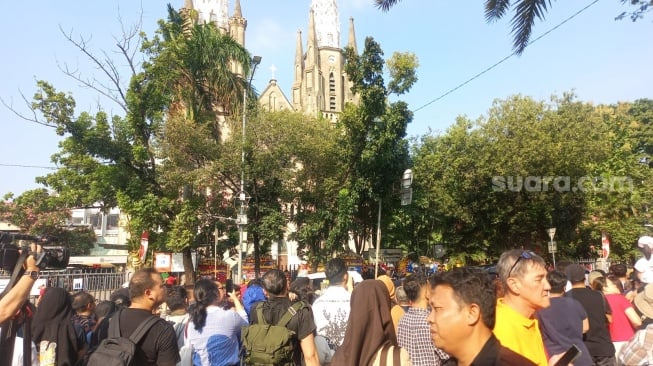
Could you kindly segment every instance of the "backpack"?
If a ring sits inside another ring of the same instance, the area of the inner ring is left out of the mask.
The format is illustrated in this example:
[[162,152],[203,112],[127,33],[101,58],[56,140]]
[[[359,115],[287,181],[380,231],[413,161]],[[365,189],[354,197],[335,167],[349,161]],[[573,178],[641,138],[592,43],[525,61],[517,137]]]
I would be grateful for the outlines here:
[[136,329],[129,338],[121,337],[120,332],[120,311],[114,315],[109,323],[108,337],[102,341],[94,351],[90,355],[86,364],[89,366],[129,366],[133,365],[135,354],[138,347],[137,345],[144,336],[160,318],[152,316],[143,321]]
[[283,315],[276,325],[268,324],[265,320],[262,309],[264,304],[259,304],[256,308],[259,323],[242,327],[241,336],[244,364],[249,365],[294,365],[293,360],[294,345],[292,340],[295,336],[295,332],[286,328],[287,325],[295,314],[303,308],[307,306],[303,301],[298,301],[288,308],[287,312]]

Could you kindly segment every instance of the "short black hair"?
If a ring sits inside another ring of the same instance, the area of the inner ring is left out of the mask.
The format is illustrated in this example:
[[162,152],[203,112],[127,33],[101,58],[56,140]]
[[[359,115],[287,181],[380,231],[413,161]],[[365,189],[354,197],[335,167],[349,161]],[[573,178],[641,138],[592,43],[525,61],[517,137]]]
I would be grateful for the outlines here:
[[288,287],[287,283],[287,279],[284,272],[278,269],[272,269],[263,274],[263,285],[268,294],[275,296],[279,296],[284,294]]
[[155,282],[152,277],[155,275],[161,275],[153,268],[145,268],[139,270],[134,273],[129,283],[129,294],[130,300],[140,297],[144,295],[146,290],[154,288]]
[[619,263],[610,266],[609,271],[611,273],[618,277],[625,277],[627,274],[627,269],[626,265]]
[[95,301],[94,297],[87,292],[81,291],[76,293],[72,297],[72,306],[75,311],[78,312],[86,310],[89,304],[94,303]]
[[546,278],[549,283],[551,287],[550,293],[560,294],[564,292],[568,280],[566,274],[560,271],[556,270],[547,273]]
[[348,268],[345,262],[342,258],[332,258],[327,264],[325,270],[325,276],[329,281],[329,285],[343,284]]
[[409,301],[414,302],[417,300],[420,293],[422,287],[426,285],[428,281],[427,277],[422,274],[418,273],[416,274],[412,274],[405,278],[403,284],[403,288],[406,294]]
[[166,300],[166,304],[171,311],[174,311],[185,308],[187,304],[187,299],[188,295],[186,289],[181,286],[172,286],[168,291]]
[[492,280],[488,277],[486,272],[465,267],[455,268],[450,271],[437,273],[429,278],[429,282],[432,289],[438,286],[447,286],[451,288],[457,303],[462,306],[466,305],[477,304],[481,311],[481,317],[483,322],[489,329],[493,329],[496,321],[496,298],[495,289]]

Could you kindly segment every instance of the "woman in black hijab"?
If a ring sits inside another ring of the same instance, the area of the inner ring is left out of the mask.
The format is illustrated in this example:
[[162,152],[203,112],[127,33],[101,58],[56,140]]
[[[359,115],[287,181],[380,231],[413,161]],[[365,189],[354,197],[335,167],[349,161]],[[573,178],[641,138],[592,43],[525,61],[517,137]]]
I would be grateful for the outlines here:
[[70,296],[64,289],[53,287],[46,290],[32,320],[32,338],[39,352],[39,361],[41,366],[74,366],[79,358],[79,352],[84,350],[84,336],[81,328],[75,329],[72,320],[74,313]]

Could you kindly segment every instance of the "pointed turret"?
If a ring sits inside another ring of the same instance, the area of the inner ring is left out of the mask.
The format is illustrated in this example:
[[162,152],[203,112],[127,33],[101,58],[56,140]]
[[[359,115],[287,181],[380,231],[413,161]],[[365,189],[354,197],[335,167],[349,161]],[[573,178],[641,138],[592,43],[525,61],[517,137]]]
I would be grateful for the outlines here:
[[236,18],[243,18],[242,13],[240,2],[240,0],[236,0],[235,3],[233,17]]
[[355,34],[354,23],[354,18],[350,16],[349,21],[349,27],[348,44],[347,46],[353,49],[355,54],[358,54]]
[[309,17],[308,37],[307,42],[307,51],[305,67],[308,68],[315,66],[318,61],[318,46],[315,25],[315,14],[313,9],[311,9]]
[[185,0],[184,5],[184,9],[189,9],[187,10],[193,9],[193,1],[191,0]]
[[235,3],[233,16],[230,17],[228,22],[229,26],[229,32],[234,39],[242,46],[245,47],[245,35],[247,24],[247,20],[243,17],[240,2],[240,0],[236,0]]
[[302,74],[304,67],[304,58],[302,40],[301,34],[301,30],[298,30],[297,33],[296,47],[295,60],[295,73],[294,77],[295,79],[295,83],[301,83]]
[[298,30],[297,33],[296,50],[294,66],[294,81],[292,85],[291,93],[292,105],[295,110],[300,110],[301,106],[301,92],[303,76],[304,68],[304,59],[302,39],[301,34],[301,30]]

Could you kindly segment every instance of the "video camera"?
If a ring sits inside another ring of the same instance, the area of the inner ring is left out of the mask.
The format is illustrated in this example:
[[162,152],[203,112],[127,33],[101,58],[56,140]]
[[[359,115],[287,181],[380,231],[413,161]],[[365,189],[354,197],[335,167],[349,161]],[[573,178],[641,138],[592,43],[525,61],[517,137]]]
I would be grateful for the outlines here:
[[[64,269],[68,266],[70,255],[68,247],[51,245],[56,242],[56,238],[43,237],[17,233],[4,232],[0,232],[0,269],[9,272],[13,271],[20,256],[20,250],[26,251],[35,257],[36,265],[41,269],[51,268],[54,269]],[[20,240],[33,242],[41,246],[43,250],[39,253],[31,253],[30,245],[25,245],[19,248],[16,242]]]

